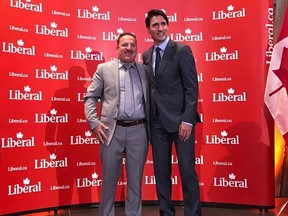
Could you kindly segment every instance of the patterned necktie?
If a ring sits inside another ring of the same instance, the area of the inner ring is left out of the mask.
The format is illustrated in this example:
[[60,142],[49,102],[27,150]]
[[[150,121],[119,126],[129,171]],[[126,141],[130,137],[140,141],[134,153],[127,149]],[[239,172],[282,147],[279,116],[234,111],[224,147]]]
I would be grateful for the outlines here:
[[156,50],[155,66],[154,73],[155,71],[155,78],[158,74],[158,70],[161,60],[161,53],[160,55],[161,48],[157,47]]
[[130,117],[134,114],[135,110],[134,105],[134,100],[133,87],[132,78],[131,74],[130,74],[133,69],[133,66],[129,65],[124,65],[125,69],[126,69],[125,72],[125,92],[124,107],[124,111],[128,117]]

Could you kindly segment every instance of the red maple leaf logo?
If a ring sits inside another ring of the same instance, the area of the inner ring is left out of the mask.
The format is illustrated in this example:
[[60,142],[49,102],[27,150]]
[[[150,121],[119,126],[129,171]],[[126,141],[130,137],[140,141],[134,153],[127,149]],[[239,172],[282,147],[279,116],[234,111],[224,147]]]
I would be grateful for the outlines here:
[[288,91],[288,48],[283,47],[283,50],[281,64],[279,69],[277,70],[273,70],[273,71],[278,78],[279,78],[282,83],[282,85],[268,95],[271,96],[279,91],[284,87],[286,90],[286,95]]

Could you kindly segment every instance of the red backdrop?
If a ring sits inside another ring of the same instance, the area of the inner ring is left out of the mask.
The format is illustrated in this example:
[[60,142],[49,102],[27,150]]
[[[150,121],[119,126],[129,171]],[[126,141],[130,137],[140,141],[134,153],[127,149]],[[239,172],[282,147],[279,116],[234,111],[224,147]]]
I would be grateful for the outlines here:
[[[83,95],[98,64],[116,57],[115,48],[118,34],[124,31],[135,33],[138,39],[138,53],[137,61],[142,61],[142,52],[153,44],[144,24],[145,14],[151,8],[165,9],[170,21],[170,37],[174,40],[189,44],[193,50],[196,60],[200,90],[199,109],[203,123],[197,126],[196,164],[199,175],[202,202],[207,202],[270,207],[274,207],[274,178],[273,147],[264,112],[263,96],[267,66],[271,58],[273,30],[273,16],[272,1],[252,2],[248,0],[238,1],[199,1],[176,1],[169,0],[164,3],[152,1],[111,1],[107,2],[86,0],[72,2],[68,0],[57,1],[35,0],[4,0],[1,4],[0,12],[2,16],[1,35],[1,77],[0,81],[1,105],[0,118],[1,122],[0,175],[0,214],[4,214],[58,206],[98,202],[102,180],[98,141],[89,131],[83,111]],[[149,151],[143,181],[143,200],[157,200],[155,190],[155,181],[153,173],[153,159]],[[177,166],[177,158],[174,152],[173,159],[173,200],[181,200],[182,196]],[[119,183],[116,200],[123,201],[125,194],[125,168]]]

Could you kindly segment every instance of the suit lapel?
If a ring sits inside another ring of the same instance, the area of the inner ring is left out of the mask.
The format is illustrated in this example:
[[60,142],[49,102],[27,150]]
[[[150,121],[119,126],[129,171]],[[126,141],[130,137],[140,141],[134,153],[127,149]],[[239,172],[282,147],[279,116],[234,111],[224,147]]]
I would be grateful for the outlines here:
[[112,61],[112,66],[111,64],[112,69],[111,67],[114,83],[115,81],[115,86],[116,90],[115,88],[117,94],[117,98],[121,97],[118,95],[120,95],[119,80],[119,63],[118,59],[114,59],[116,60]]
[[146,80],[144,68],[143,67],[139,67],[139,65],[140,64],[136,63],[136,66],[139,73],[140,79],[142,86],[144,95],[145,101],[147,100],[147,96],[146,91],[147,91],[146,86],[147,85],[145,81]]
[[155,85],[155,79],[153,67],[152,62],[153,64],[152,60],[153,52],[153,45],[147,52],[148,60],[147,58],[147,63],[146,65],[148,66],[148,70],[149,80],[151,80],[152,84]]

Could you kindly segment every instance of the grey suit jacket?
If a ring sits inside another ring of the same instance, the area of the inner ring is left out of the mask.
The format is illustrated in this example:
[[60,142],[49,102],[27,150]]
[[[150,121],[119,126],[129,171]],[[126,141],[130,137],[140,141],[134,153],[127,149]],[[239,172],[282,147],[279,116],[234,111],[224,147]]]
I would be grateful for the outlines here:
[[153,46],[143,54],[143,62],[149,69],[148,75],[150,84],[151,96],[150,107],[151,105],[151,119],[153,119],[157,108],[166,131],[173,132],[177,131],[179,126],[182,121],[190,123],[194,125],[200,120],[197,112],[198,96],[198,79],[195,65],[195,61],[191,50],[189,46],[170,40],[169,41],[164,51],[161,63],[158,70],[157,80],[153,73],[152,60]]
[[[120,60],[116,59],[111,61],[103,63],[98,65],[96,72],[93,77],[91,83],[87,89],[87,93],[84,98],[85,115],[89,126],[91,130],[98,126],[101,122],[108,126],[107,135],[108,139],[105,145],[109,145],[111,141],[116,127],[116,123],[119,109],[120,101],[119,74],[119,61]],[[148,95],[147,81],[145,73],[145,68],[143,64],[137,63],[136,62],[136,66],[139,72],[140,77],[143,89],[145,106],[146,116],[149,116],[147,107],[148,99],[147,101]],[[97,103],[99,98],[101,102],[101,106]],[[99,109],[101,112],[99,116]]]

